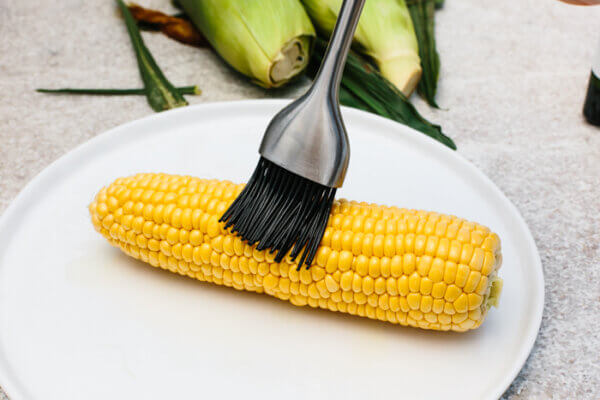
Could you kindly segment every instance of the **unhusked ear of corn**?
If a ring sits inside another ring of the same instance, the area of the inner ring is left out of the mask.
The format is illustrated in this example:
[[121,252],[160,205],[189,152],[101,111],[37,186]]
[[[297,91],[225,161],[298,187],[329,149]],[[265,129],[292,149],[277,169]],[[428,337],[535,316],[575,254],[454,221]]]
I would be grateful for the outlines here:
[[497,303],[503,282],[497,275],[501,262],[499,237],[486,227],[448,215],[336,199],[314,264],[309,268],[297,270],[297,265],[288,258],[279,263],[274,262],[274,255],[254,248],[224,229],[218,219],[243,188],[242,184],[183,176],[148,173],[119,179],[99,192],[89,208],[94,227],[115,246],[131,256],[155,266],[200,280],[254,292],[265,293],[300,306],[318,307],[398,324],[436,330],[468,331],[481,325],[489,308]]

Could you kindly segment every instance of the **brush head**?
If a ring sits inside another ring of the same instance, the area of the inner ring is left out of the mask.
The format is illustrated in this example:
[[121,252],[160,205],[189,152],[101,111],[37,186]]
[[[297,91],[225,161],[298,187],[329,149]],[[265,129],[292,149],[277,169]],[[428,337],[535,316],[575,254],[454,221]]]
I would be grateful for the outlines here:
[[262,157],[261,158],[251,178],[243,190],[220,219],[225,225],[251,245],[257,245],[258,250],[269,249],[271,253],[276,253],[275,261],[280,262],[291,250],[290,257],[294,260],[301,255],[298,265],[298,270],[304,265],[310,267],[325,230],[335,195],[336,189],[312,181],[289,171]]

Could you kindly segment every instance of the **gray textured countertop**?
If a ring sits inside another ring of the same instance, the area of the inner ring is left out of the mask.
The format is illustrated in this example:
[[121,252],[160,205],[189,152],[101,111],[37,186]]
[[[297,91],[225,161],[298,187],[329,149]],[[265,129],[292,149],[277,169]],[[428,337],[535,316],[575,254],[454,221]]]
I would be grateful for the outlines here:
[[[593,50],[600,38],[600,7],[577,8],[554,1],[524,0],[447,0],[445,8],[438,13],[437,35],[442,62],[439,102],[445,110],[435,112],[416,99],[417,107],[433,120],[442,124],[446,133],[455,139],[461,155],[472,161],[506,193],[523,215],[534,236],[543,261],[546,283],[546,301],[542,326],[535,347],[521,373],[503,397],[514,399],[549,398],[600,399],[600,259],[600,129],[585,125],[581,112]],[[61,86],[134,87],[140,85],[136,64],[124,27],[111,1],[30,0],[15,2],[0,2],[0,213],[29,180],[50,163],[79,144],[112,127],[153,113],[142,97],[76,97],[36,94],[33,89],[40,86]],[[298,88],[265,93],[229,71],[209,50],[200,50],[178,44],[158,35],[146,34],[147,43],[170,79],[177,84],[197,84],[204,90],[201,97],[187,97],[191,103],[292,95]],[[169,10],[169,0],[145,0],[141,4]]]

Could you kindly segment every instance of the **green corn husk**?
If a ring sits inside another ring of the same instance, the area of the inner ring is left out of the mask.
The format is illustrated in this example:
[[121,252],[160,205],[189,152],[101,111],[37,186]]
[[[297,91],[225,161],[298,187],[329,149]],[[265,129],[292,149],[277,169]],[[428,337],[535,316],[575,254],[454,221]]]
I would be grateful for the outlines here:
[[[415,108],[401,92],[377,71],[373,66],[356,55],[350,52],[347,59],[340,87],[339,98],[341,104],[377,114],[406,125],[427,135],[454,150],[456,146],[452,139],[443,133],[440,126],[431,123],[421,116]],[[309,75],[314,77],[324,56],[327,44],[323,39],[318,38],[315,43],[313,55],[308,71]]]
[[179,4],[216,51],[236,70],[251,78],[260,85],[267,88],[281,86],[303,71],[308,64],[312,42],[315,36],[315,30],[299,0],[178,0]]
[[[102,95],[106,96],[117,95],[147,95],[147,90],[144,88],[133,88],[129,89],[115,88],[63,88],[55,89],[39,88],[35,90],[40,93],[57,94],[67,94],[90,95]],[[183,87],[175,87],[175,90],[181,95],[201,95],[201,90],[196,86],[185,86]]]
[[147,99],[150,106],[157,112],[165,110],[188,105],[187,101],[183,97],[168,80],[164,75],[144,43],[136,23],[129,10],[122,0],[117,0],[117,4],[123,15],[132,44],[136,55],[141,76],[145,86]]
[[[413,92],[421,76],[421,69],[418,44],[410,14],[403,0],[368,0],[365,4],[354,37],[354,46],[355,50],[371,58],[385,77],[407,96]],[[342,0],[302,0],[308,13],[321,34],[328,37],[333,30]]]
[[436,46],[434,30],[434,15],[436,4],[436,0],[407,0],[407,5],[412,19],[419,45],[419,52],[423,73],[417,89],[418,93],[426,100],[428,104],[434,107],[439,108],[435,100],[440,67],[440,61]]

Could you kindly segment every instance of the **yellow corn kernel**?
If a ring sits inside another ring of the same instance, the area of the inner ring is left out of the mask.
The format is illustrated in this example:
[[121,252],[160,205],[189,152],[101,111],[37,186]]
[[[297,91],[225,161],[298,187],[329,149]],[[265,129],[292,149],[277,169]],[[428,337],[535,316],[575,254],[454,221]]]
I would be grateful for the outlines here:
[[382,277],[388,279],[391,275],[391,260],[388,256],[381,258],[380,263],[380,272]]
[[459,324],[466,320],[468,318],[468,314],[465,312],[460,313],[460,312],[455,313],[457,314],[452,315],[452,323],[455,324]]
[[374,283],[374,290],[377,295],[380,295],[386,292],[386,281],[384,278],[380,277],[376,279]]
[[409,284],[409,280],[407,276],[403,274],[397,281],[397,285],[399,294],[402,296],[406,296],[410,291]]
[[490,233],[484,240],[481,246],[482,249],[494,253],[499,249],[500,245],[500,241],[498,236],[494,233]]
[[455,285],[449,285],[446,290],[445,294],[444,299],[449,302],[454,302],[462,292],[460,288],[459,288]]
[[352,289],[355,293],[358,293],[362,291],[363,284],[361,276],[355,273],[353,278]]
[[410,291],[413,292],[419,292],[420,290],[420,286],[421,278],[418,272],[414,271],[410,276],[408,282]]
[[444,280],[445,283],[450,284],[454,283],[456,278],[457,268],[458,268],[457,264],[451,261],[446,261],[445,265]]
[[421,294],[419,293],[410,293],[407,297],[407,301],[411,309],[416,310],[420,308]]
[[446,302],[442,299],[434,299],[432,306],[432,311],[437,314],[439,314],[443,312]]
[[343,291],[341,296],[343,301],[346,303],[352,303],[354,298],[353,292],[349,291]]
[[374,279],[380,276],[381,271],[380,270],[380,258],[375,256],[374,256],[370,258],[369,263],[369,275]]
[[278,278],[270,274],[269,274],[264,277],[264,278],[262,283],[264,288],[266,291],[270,291],[277,287],[279,285],[279,281]]
[[473,293],[470,293],[467,295],[468,299],[468,308],[469,310],[473,310],[479,308],[482,302],[483,298],[483,297],[477,294]]
[[470,271],[469,276],[465,285],[463,288],[464,292],[469,293],[475,291],[481,279],[481,274],[477,271]]
[[337,269],[339,264],[339,255],[338,251],[334,250],[332,250],[328,257],[327,262],[325,268],[326,272],[330,274],[334,273]]
[[427,322],[432,323],[436,323],[438,320],[437,314],[430,312],[426,312],[428,313],[424,313],[424,318]]
[[[313,281],[319,281],[325,278],[326,274],[325,270],[321,267],[317,266],[313,266],[310,270],[311,276]],[[273,264],[271,265],[275,265],[277,264]]]
[[[290,280],[286,278],[280,278],[279,281],[279,291],[280,291],[286,294],[290,294]],[[263,283],[264,285],[264,280]]]
[[399,303],[401,312],[405,312],[406,313],[411,309],[408,303],[407,298],[408,297],[400,297],[399,299]]
[[481,279],[478,284],[476,290],[475,290],[477,294],[482,295],[483,295],[489,290],[489,286],[488,281],[489,281],[488,277],[484,276],[482,276]]
[[456,313],[456,312],[452,303],[448,302],[447,301],[444,305],[444,311],[443,309],[444,314],[448,315],[452,315]]
[[346,271],[341,275],[340,284],[342,290],[347,291],[351,290],[354,276],[354,273],[351,271]]
[[426,277],[421,279],[420,285],[420,289],[419,290],[421,294],[426,295],[430,295],[432,291],[433,286],[433,282],[428,278]]
[[362,290],[366,295],[370,295],[374,290],[374,279],[369,276],[367,276],[362,279]]
[[391,276],[395,278],[396,278],[400,277],[403,273],[403,264],[402,257],[398,255],[395,255],[391,260]]
[[433,285],[431,294],[434,298],[438,298],[440,299],[444,297],[446,290],[447,286],[446,283],[442,282],[438,282]]
[[408,275],[412,274],[416,267],[416,256],[412,253],[405,253],[403,257],[403,274]]
[[463,264],[459,264],[457,267],[456,277],[455,278],[455,282],[456,286],[460,287],[464,287],[467,281],[469,274],[471,270],[468,266]]
[[469,311],[468,316],[469,314],[469,319],[473,320],[474,321],[480,321],[482,313],[481,308],[476,308],[476,309]]
[[438,244],[438,246],[435,257],[443,260],[447,260],[450,249],[450,240],[446,237],[442,237]]
[[365,276],[368,274],[368,270],[369,258],[362,254],[360,255],[354,259],[356,265],[354,266],[354,270],[361,276]]
[[319,292],[319,297],[325,298],[329,298],[331,295],[331,293],[328,289],[326,284],[324,280],[322,280],[312,284],[316,285],[316,287]]
[[341,303],[342,301],[342,292],[338,290],[338,291],[331,293],[331,297],[330,295],[331,300],[337,303]]
[[350,251],[345,250],[340,253],[338,263],[339,261],[339,271],[347,271],[351,268],[354,256],[353,255]]
[[359,305],[362,305],[366,303],[367,301],[367,297],[364,293],[360,292],[358,293],[354,293],[354,302]]
[[431,256],[425,255],[419,258],[417,270],[419,274],[421,277],[425,277],[428,275],[432,265],[433,259]]
[[375,307],[378,305],[378,296],[374,293],[370,294],[372,295],[367,296],[367,302],[370,306]]
[[335,271],[331,276],[334,280],[335,282],[339,284],[341,277],[341,272],[339,271]]
[[329,274],[327,277],[326,275],[324,282],[328,291],[332,293],[336,292],[338,291],[340,286],[338,284]]
[[454,301],[453,306],[455,307],[454,308],[457,312],[462,313],[466,312],[468,309],[468,298],[467,294],[463,293]]
[[445,264],[443,260],[439,258],[434,258],[431,264],[431,268],[429,270],[428,276],[434,283],[441,282],[444,278],[445,268]]
[[315,258],[315,259],[317,263],[320,267],[325,267],[327,263],[327,261],[331,252],[330,248],[325,246],[321,246],[317,252]]
[[386,280],[386,290],[391,296],[395,296],[398,295],[398,290],[397,281],[395,278],[391,277]]
[[299,283],[298,290],[301,296],[307,297],[309,296],[308,291],[308,286],[302,283]]
[[434,299],[430,296],[422,296],[420,306],[420,310],[425,313],[431,312],[432,308]]
[[[485,256],[485,252],[483,249],[479,248],[474,248],[473,253],[468,265],[470,269],[477,271],[481,271],[484,264]],[[489,274],[490,270],[488,273],[484,273],[484,276],[485,275]]]

